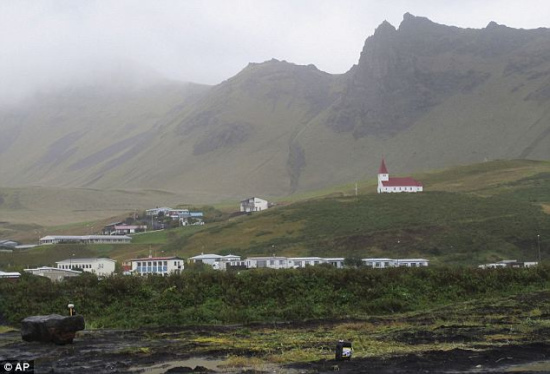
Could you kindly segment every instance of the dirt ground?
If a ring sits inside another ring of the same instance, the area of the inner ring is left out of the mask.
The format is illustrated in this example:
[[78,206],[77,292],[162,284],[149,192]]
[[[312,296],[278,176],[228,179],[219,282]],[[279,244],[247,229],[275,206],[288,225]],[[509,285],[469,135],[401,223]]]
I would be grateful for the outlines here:
[[[265,362],[237,367],[229,365],[228,356],[252,357],[255,353],[253,349],[224,349],[205,343],[200,343],[201,339],[186,339],[185,336],[202,337],[214,337],[234,327],[214,327],[125,330],[87,330],[79,332],[73,344],[58,346],[51,344],[22,342],[19,331],[11,331],[0,334],[0,359],[35,360],[35,373],[179,373],[192,372],[229,373],[287,373],[291,374],[328,373],[336,372],[349,374],[374,373],[507,373],[515,372],[528,373],[550,373],[550,342],[540,342],[510,345],[502,344],[490,349],[472,344],[467,349],[433,350],[418,353],[362,358],[354,357],[348,361],[335,361],[330,358],[311,362],[284,364]],[[405,336],[408,341],[431,339],[424,336]]]

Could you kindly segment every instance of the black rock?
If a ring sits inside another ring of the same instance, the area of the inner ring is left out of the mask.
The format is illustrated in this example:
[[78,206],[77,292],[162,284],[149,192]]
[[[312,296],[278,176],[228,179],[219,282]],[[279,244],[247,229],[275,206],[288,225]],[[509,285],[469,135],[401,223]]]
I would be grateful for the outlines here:
[[55,314],[44,316],[33,316],[25,318],[22,322],[21,331],[22,339],[26,341],[53,342],[61,345],[73,342],[76,332],[85,328],[84,318],[80,315],[74,316],[63,316]]

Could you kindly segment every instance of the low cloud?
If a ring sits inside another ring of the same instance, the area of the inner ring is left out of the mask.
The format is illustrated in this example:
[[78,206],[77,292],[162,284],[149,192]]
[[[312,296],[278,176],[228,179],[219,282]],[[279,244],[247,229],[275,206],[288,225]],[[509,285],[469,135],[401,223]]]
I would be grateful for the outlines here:
[[7,101],[24,97],[38,90],[46,91],[76,84],[92,84],[107,75],[147,81],[157,75],[172,79],[209,84],[216,84],[231,77],[251,62],[260,62],[274,58],[301,64],[314,64],[322,70],[332,73],[344,73],[357,61],[364,41],[383,20],[398,26],[405,12],[428,17],[435,22],[463,27],[483,27],[491,20],[513,27],[532,28],[544,26],[550,12],[550,3],[543,1],[459,0],[441,1],[430,0],[360,1],[351,0],[331,1],[308,0],[288,1],[264,0],[217,0],[95,1],[47,0],[41,1],[8,0],[0,2],[0,100]]

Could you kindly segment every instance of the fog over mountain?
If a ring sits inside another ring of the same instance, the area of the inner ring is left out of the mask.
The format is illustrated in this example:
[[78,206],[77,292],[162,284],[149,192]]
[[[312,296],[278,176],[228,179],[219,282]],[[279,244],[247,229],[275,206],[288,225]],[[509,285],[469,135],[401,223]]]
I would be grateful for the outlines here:
[[550,15],[550,3],[543,0],[465,0],[457,1],[415,0],[393,0],[389,2],[374,0],[298,0],[290,1],[268,0],[208,0],[119,0],[115,2],[103,0],[85,1],[59,0],[7,0],[0,2],[0,44],[2,51],[0,62],[0,105],[40,92],[50,92],[70,86],[92,84],[103,74],[113,75],[128,69],[153,71],[167,79],[213,85],[218,84],[236,74],[250,62],[262,62],[274,58],[304,65],[313,64],[323,71],[333,74],[343,74],[358,61],[358,53],[366,37],[384,20],[397,26],[405,12],[422,15],[444,24],[468,28],[484,28],[491,20],[515,28],[531,29],[546,25]]
[[160,77],[155,71],[128,63],[115,70],[98,68],[95,78],[76,86],[69,85],[30,96],[0,110],[0,178],[2,186],[84,187],[102,189],[159,189],[185,192],[199,198],[205,194],[223,199],[252,195],[277,196],[375,177],[380,159],[384,154],[390,173],[407,173],[499,158],[550,159],[550,31],[546,29],[523,30],[511,28],[492,22],[480,29],[468,29],[444,25],[407,13],[397,27],[384,20],[356,52],[356,65],[352,64],[341,74],[330,74],[311,64],[300,65],[277,59],[249,64],[234,76],[216,85],[190,84]]

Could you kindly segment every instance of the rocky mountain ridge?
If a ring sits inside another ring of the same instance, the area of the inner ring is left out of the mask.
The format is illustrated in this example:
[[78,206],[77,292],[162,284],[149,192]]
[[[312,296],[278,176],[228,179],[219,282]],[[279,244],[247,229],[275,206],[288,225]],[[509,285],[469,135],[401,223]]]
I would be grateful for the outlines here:
[[213,87],[167,83],[113,96],[105,92],[45,98],[32,104],[0,113],[0,186],[34,185],[107,189],[157,189],[180,191],[199,197],[203,194],[215,195],[222,199],[252,195],[279,196],[374,177],[381,157],[385,156],[391,173],[406,173],[499,158],[550,159],[550,42],[549,29],[517,30],[493,23],[480,30],[441,25],[424,18],[406,14],[398,29],[384,21],[366,41],[357,64],[344,74],[333,75],[320,71],[314,65],[303,66],[276,60],[250,64],[235,76]]

